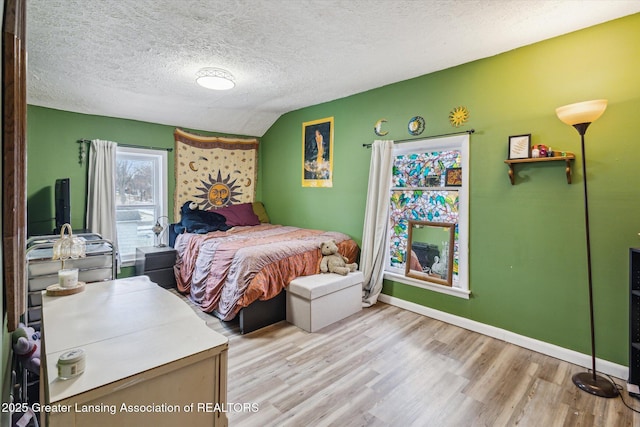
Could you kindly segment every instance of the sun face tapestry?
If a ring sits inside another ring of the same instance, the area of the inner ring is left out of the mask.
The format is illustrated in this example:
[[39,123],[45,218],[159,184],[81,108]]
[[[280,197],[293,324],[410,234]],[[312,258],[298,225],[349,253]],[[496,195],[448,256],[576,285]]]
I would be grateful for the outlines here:
[[174,221],[180,221],[180,208],[188,200],[195,201],[202,210],[210,210],[234,204],[253,202],[255,198],[255,185],[257,174],[257,160],[258,140],[254,138],[250,139],[200,136],[176,129],[174,133],[175,141],[175,177],[176,181],[174,207]]

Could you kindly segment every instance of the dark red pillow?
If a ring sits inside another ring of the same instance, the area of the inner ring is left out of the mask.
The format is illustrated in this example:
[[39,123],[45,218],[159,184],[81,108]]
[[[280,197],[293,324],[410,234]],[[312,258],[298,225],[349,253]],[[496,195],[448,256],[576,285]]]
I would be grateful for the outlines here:
[[231,205],[213,210],[226,218],[226,224],[232,226],[245,226],[260,225],[260,220],[253,210],[252,203],[243,203],[241,204]]

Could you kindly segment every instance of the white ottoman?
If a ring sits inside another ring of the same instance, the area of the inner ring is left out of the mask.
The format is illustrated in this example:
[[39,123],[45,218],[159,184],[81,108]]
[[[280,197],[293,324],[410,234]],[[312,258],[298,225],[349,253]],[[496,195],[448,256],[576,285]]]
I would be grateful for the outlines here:
[[337,321],[356,313],[362,309],[362,292],[363,274],[359,270],[344,276],[334,273],[330,273],[299,277],[291,281],[286,291],[286,320],[300,328],[310,332],[314,332]]

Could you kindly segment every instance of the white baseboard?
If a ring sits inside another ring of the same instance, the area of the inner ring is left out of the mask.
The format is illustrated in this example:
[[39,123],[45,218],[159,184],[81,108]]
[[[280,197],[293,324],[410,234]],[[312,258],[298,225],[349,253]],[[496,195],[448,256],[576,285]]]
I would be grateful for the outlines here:
[[[379,294],[379,301],[395,306],[438,320],[510,343],[571,363],[587,368],[591,368],[592,364],[591,356],[538,340],[465,318],[390,296],[383,294]],[[628,367],[605,360],[596,359],[596,367],[597,371],[626,381],[628,377]]]

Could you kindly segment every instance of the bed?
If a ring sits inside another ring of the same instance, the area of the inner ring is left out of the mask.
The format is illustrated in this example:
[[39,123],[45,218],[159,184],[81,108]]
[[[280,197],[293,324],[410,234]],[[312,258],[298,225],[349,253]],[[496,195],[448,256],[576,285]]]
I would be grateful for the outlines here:
[[319,246],[323,241],[334,239],[339,247],[339,252],[353,262],[357,261],[359,249],[355,241],[345,234],[338,232],[307,229],[272,224],[268,222],[250,221],[251,225],[236,225],[237,221],[232,219],[227,222],[234,227],[227,231],[216,231],[205,234],[183,233],[176,236],[173,245],[177,252],[177,262],[174,268],[178,291],[184,294],[203,311],[214,315],[224,321],[229,321],[239,317],[242,334],[285,319],[285,300],[283,290],[295,277],[318,274],[321,257]]

